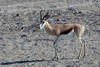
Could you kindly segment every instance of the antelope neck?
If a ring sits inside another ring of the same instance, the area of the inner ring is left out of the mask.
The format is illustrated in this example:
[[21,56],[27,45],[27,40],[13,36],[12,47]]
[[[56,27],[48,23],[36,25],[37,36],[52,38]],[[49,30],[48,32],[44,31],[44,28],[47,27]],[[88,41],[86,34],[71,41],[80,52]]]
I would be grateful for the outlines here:
[[46,20],[45,22],[45,30],[52,30],[52,28],[48,22]]
[[45,27],[44,27],[47,33],[51,35],[55,34],[53,33],[53,29],[47,21],[45,21]]

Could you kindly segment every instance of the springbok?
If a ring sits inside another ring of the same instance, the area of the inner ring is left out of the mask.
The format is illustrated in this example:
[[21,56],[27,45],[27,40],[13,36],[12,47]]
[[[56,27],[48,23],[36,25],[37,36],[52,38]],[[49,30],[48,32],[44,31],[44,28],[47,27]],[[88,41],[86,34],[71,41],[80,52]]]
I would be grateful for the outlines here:
[[58,41],[62,38],[66,38],[71,39],[69,38],[74,38],[74,36],[76,36],[78,40],[81,45],[80,51],[78,57],[78,59],[83,58],[85,55],[85,44],[83,39],[82,38],[82,34],[84,33],[85,29],[85,27],[83,25],[79,24],[60,24],[53,26],[49,24],[47,20],[50,16],[49,16],[47,11],[46,15],[42,16],[41,12],[42,14],[42,9],[40,12],[40,21],[41,25],[40,23],[40,29],[44,28],[47,33],[49,34],[57,37],[53,44],[55,51],[55,55],[53,59],[54,61],[54,59],[58,59],[57,54],[57,48],[56,48]]

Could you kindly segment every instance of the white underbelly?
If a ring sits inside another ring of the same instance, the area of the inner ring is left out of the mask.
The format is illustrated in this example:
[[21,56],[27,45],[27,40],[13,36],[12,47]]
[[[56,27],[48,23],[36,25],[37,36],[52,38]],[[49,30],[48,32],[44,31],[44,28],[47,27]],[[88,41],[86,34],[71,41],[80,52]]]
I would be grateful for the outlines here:
[[61,34],[60,39],[69,39],[73,38],[75,34],[74,35],[74,30],[71,31],[71,32],[65,35],[62,35]]

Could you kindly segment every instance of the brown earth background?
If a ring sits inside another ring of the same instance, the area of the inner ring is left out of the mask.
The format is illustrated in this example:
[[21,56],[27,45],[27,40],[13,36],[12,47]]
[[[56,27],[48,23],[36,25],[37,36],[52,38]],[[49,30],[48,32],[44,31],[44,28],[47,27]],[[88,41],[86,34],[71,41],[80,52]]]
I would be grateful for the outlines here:
[[[100,0],[0,0],[0,67],[100,67]],[[50,16],[50,17],[48,20],[48,22],[52,25],[62,24],[69,23],[78,23],[82,24],[86,27],[85,32],[83,36],[84,41],[85,39],[86,47],[86,55],[84,59],[79,60],[75,59],[78,55],[78,54],[80,47],[80,46],[77,40],[72,38],[73,39],[67,40],[65,39],[60,41],[57,46],[58,50],[58,55],[59,59],[56,61],[49,60],[52,59],[54,56],[54,52],[53,43],[55,39],[55,37],[48,35],[44,30],[40,30],[39,27],[40,22],[39,18],[39,14],[40,10],[45,10],[43,11],[43,15],[47,12],[49,12]]]

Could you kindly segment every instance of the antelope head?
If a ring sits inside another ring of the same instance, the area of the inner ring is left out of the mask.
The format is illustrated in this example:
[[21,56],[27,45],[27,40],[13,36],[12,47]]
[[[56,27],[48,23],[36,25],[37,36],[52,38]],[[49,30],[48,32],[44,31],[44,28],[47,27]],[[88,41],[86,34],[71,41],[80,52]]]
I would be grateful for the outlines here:
[[46,15],[42,16],[41,12],[42,14],[42,9],[40,12],[40,29],[44,28],[45,24],[45,21],[51,16],[49,16],[47,11]]

